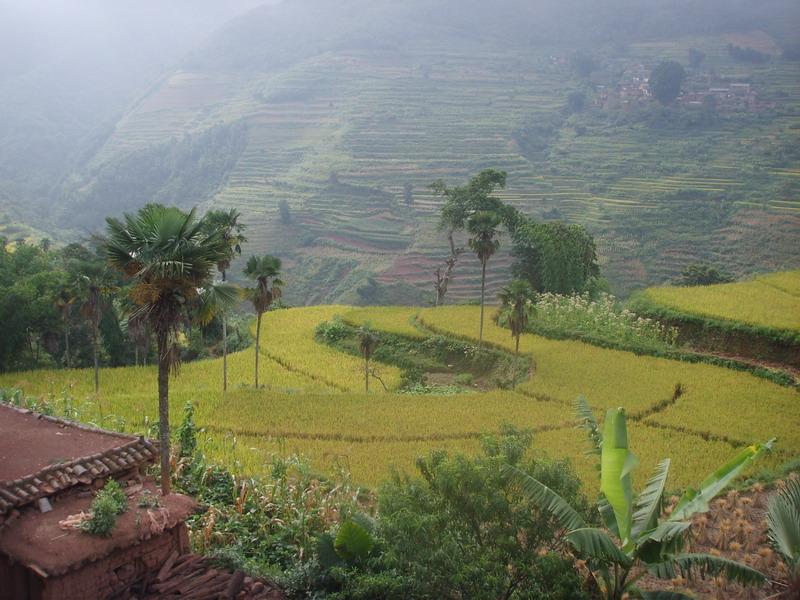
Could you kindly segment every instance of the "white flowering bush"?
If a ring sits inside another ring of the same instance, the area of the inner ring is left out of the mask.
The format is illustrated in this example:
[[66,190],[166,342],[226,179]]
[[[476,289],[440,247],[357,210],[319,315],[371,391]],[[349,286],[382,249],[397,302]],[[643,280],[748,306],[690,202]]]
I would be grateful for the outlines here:
[[654,319],[642,317],[624,308],[620,308],[614,296],[603,293],[593,300],[586,294],[568,296],[549,293],[543,293],[538,296],[536,304],[536,312],[530,326],[533,331],[545,334],[553,334],[561,336],[584,336],[602,340],[615,345],[664,350],[675,348],[678,333],[676,328],[666,326]]

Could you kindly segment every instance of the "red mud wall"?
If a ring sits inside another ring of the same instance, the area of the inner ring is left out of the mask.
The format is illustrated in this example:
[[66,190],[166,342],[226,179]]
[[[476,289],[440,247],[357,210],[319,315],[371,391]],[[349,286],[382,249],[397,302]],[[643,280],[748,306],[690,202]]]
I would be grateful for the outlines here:
[[101,560],[90,563],[77,570],[58,577],[42,579],[20,565],[12,565],[6,556],[0,559],[0,600],[100,600],[123,590],[147,573],[155,574],[174,550],[182,554],[189,550],[188,535],[185,525],[181,525],[131,547],[120,549]]

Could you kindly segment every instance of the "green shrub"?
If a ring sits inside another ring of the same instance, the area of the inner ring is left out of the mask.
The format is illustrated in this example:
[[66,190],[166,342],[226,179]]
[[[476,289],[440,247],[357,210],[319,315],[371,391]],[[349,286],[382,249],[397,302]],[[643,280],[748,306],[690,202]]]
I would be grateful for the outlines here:
[[588,514],[588,504],[579,491],[579,480],[567,463],[525,458],[532,440],[532,435],[505,427],[501,437],[489,436],[483,440],[483,454],[475,458],[438,451],[418,460],[419,478],[396,475],[381,488],[374,546],[362,568],[333,567],[315,580],[334,598],[460,598],[491,599],[503,597],[516,600],[570,600],[584,598],[579,575],[570,559],[540,550],[559,548],[563,531],[553,519],[528,500],[503,473],[503,466],[511,464],[543,479],[553,489],[569,497]]
[[546,293],[539,296],[536,303],[536,317],[531,321],[530,328],[533,332],[552,337],[592,338],[608,344],[624,348],[633,348],[665,351],[675,348],[677,333],[675,328],[662,325],[657,320],[640,316],[626,309],[618,308],[615,297],[601,292],[595,300],[587,294],[568,296]]
[[91,508],[92,517],[81,524],[81,529],[85,532],[93,535],[106,537],[110,536],[116,524],[116,505],[112,499],[98,496],[92,503]]
[[458,385],[469,386],[474,383],[474,376],[470,373],[460,373],[454,377],[454,383]]
[[345,339],[350,333],[350,328],[339,317],[335,317],[332,321],[320,323],[315,330],[315,335],[323,340],[327,343],[332,344]]
[[127,498],[119,483],[111,478],[97,494],[91,504],[91,518],[81,524],[81,529],[90,534],[100,536],[110,536],[116,524],[116,517],[127,510]]
[[197,428],[194,422],[194,406],[188,401],[184,407],[184,417],[178,429],[179,451],[181,458],[191,457],[195,452],[197,445]]

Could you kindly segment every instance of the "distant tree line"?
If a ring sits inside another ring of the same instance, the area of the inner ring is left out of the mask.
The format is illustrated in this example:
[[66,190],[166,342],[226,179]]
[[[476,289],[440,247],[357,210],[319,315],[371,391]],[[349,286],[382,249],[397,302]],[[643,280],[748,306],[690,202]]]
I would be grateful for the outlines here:
[[735,45],[729,43],[727,46],[727,51],[730,57],[734,60],[741,62],[756,63],[756,64],[765,63],[770,60],[770,55],[759,51],[750,47],[743,47]]

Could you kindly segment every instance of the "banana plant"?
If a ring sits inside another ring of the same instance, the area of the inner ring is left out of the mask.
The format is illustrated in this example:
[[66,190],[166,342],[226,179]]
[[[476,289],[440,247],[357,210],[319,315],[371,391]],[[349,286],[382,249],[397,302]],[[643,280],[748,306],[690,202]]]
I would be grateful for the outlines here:
[[767,517],[768,533],[771,543],[783,559],[787,567],[788,573],[786,580],[778,585],[785,586],[779,597],[788,599],[800,597],[800,479],[789,479],[781,490],[772,495],[769,500]]
[[745,584],[762,583],[766,576],[751,567],[715,555],[684,552],[685,538],[694,514],[709,511],[709,502],[749,465],[773,446],[774,440],[749,446],[706,478],[697,489],[688,488],[669,515],[664,514],[664,498],[670,463],[669,458],[662,461],[639,494],[634,493],[631,474],[639,462],[629,448],[625,411],[621,408],[609,409],[601,429],[585,401],[580,400],[578,411],[601,459],[601,498],[598,507],[605,529],[590,526],[566,501],[544,484],[509,465],[505,470],[519,482],[523,494],[552,514],[567,531],[566,539],[578,556],[584,558],[597,585],[606,600],[620,600],[624,597],[666,600],[689,600],[689,596],[676,592],[651,592],[638,590],[636,582],[647,573],[661,579],[672,579],[679,575],[709,577],[723,575],[730,580]]

